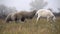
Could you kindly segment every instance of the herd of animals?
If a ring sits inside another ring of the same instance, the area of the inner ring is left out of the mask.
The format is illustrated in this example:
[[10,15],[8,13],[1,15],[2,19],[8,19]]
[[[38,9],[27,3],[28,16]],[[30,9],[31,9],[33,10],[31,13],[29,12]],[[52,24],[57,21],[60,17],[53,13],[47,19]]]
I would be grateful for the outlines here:
[[55,22],[56,18],[53,13],[53,12],[47,9],[40,9],[38,10],[33,10],[29,12],[30,11],[23,11],[12,13],[8,14],[8,15],[5,20],[5,22],[9,23],[11,21],[15,21],[16,22],[20,21],[24,22],[26,18],[27,19],[33,19],[31,18],[36,17],[36,24],[41,17],[45,17],[47,20],[47,22],[51,21]]

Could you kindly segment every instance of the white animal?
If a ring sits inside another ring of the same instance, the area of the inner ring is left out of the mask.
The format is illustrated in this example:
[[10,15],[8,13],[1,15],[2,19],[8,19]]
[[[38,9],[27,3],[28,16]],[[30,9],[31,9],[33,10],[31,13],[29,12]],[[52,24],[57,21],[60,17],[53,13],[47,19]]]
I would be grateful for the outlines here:
[[39,16],[37,18],[36,24],[41,17],[46,17],[47,19],[47,23],[50,19],[55,22],[56,17],[54,15],[50,10],[45,9],[41,9],[37,11],[35,15]]

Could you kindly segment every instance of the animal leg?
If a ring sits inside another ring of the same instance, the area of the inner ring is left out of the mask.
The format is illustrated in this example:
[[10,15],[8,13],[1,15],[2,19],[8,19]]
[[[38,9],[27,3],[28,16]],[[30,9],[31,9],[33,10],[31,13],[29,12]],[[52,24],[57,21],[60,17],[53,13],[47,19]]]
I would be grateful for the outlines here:
[[21,21],[23,21],[24,23],[25,18],[23,17],[22,16]]
[[54,15],[53,20],[54,23],[56,19]]
[[37,23],[40,17],[39,15],[37,18],[36,24]]
[[49,17],[47,17],[47,22],[49,22]]

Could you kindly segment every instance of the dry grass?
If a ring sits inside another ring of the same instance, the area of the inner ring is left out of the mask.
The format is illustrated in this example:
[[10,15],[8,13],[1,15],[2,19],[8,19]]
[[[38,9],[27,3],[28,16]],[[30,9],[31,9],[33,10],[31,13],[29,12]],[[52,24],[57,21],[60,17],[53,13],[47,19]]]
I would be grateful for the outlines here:
[[37,19],[28,20],[27,22],[23,23],[17,23],[13,22],[9,23],[5,23],[3,22],[5,21],[0,19],[0,34],[60,34],[60,17],[57,17],[57,19],[55,23],[50,23],[48,22],[44,19],[39,20],[39,22],[37,24],[35,20]]

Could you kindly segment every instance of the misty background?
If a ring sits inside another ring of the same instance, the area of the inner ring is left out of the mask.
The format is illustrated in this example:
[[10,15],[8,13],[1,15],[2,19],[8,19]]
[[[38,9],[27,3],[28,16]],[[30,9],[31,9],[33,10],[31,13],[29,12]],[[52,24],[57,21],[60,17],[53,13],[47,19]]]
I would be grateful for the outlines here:
[[55,15],[60,16],[60,3],[59,5],[60,1],[60,0],[0,0],[0,18],[4,18],[5,17],[10,13],[16,12],[22,10],[27,10],[27,11],[35,9],[37,10],[41,9],[45,8],[43,9],[48,9],[52,11]]

